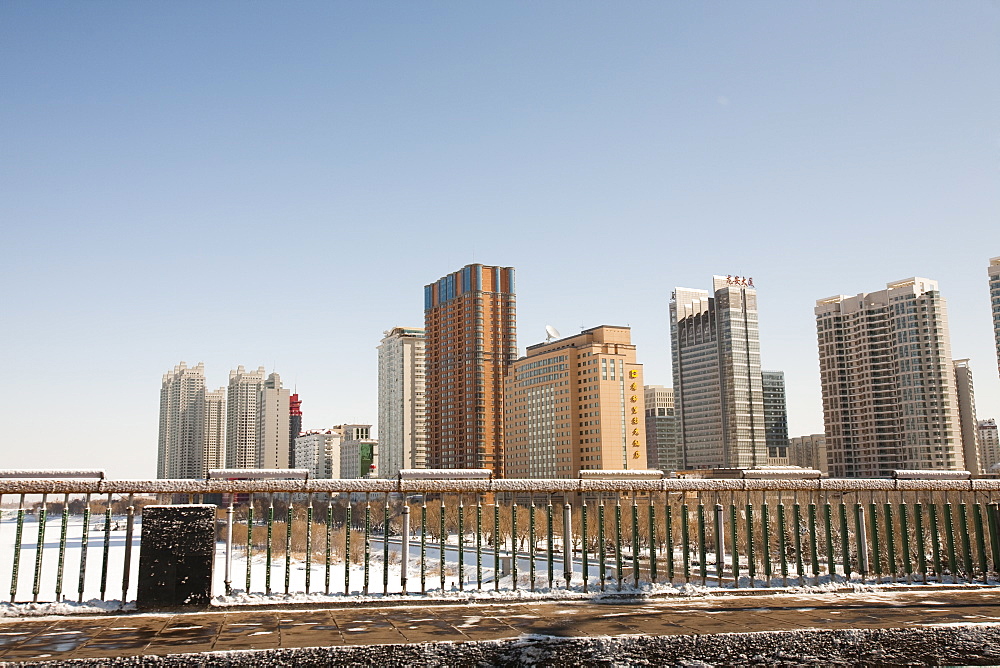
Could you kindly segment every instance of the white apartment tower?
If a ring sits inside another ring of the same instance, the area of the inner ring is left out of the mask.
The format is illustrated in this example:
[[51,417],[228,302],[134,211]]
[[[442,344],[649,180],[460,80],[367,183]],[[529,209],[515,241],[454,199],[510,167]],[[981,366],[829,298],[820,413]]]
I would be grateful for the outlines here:
[[841,295],[817,301],[815,309],[828,458],[832,477],[874,478],[890,476],[894,469],[963,469],[965,465],[945,302],[935,281],[916,277],[890,283],[885,290],[850,297]]
[[196,478],[205,476],[205,428],[206,400],[204,369],[204,363],[189,369],[184,361],[162,376],[160,403],[157,478]]
[[998,369],[1000,369],[1000,257],[995,257],[990,260],[990,264],[988,269],[991,304],[998,363]]
[[205,397],[205,471],[203,475],[207,476],[208,470],[225,468],[225,462],[226,388],[223,387],[213,391],[207,391]]
[[713,292],[686,288],[675,288],[670,301],[673,385],[685,468],[746,468],[767,464],[767,455],[758,327],[757,294],[751,278],[731,276],[713,276]]
[[427,423],[425,397],[425,334],[422,328],[396,327],[384,333],[384,337],[378,347],[378,395],[379,477],[388,478],[396,477],[400,469],[426,468],[427,448]]
[[248,373],[241,364],[236,370],[231,371],[229,377],[226,434],[226,468],[288,468],[289,421],[289,390],[281,388],[280,377],[275,372],[266,377],[264,366]]

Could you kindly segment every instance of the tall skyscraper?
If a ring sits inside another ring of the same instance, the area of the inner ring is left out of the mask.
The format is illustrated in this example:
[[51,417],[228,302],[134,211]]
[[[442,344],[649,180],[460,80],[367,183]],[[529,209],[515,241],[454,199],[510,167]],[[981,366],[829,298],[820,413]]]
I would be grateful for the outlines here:
[[228,391],[226,443],[226,468],[288,468],[289,416],[289,390],[281,388],[280,376],[275,372],[265,377],[265,367],[260,367],[255,371],[247,372],[242,365],[230,372]]
[[506,414],[504,468],[509,478],[575,478],[580,470],[609,469],[647,469],[643,393],[642,365],[636,362],[636,347],[631,343],[629,327],[598,326],[571,337],[529,346],[525,356],[514,362],[507,376],[505,402]]
[[425,392],[425,342],[424,329],[396,327],[386,332],[378,348],[378,395],[379,477],[388,478],[396,477],[400,469],[425,468],[427,456],[427,422]]
[[996,475],[1000,466],[1000,437],[995,419],[986,419],[978,421],[978,441],[980,445],[980,450],[982,454],[982,465],[985,473]]
[[507,369],[517,356],[514,268],[471,264],[424,287],[424,298],[426,342],[426,391],[428,426],[428,463],[431,468],[489,468],[500,478],[502,474],[504,432],[503,385]]
[[644,390],[645,420],[648,467],[665,471],[676,471],[683,468],[683,457],[678,436],[678,422],[675,410],[675,400],[673,388],[656,385],[645,385]]
[[1000,369],[1000,257],[995,257],[990,259],[990,264],[988,270],[990,292],[998,365],[998,369]]
[[685,468],[746,468],[767,464],[767,455],[761,375],[756,291],[751,278],[731,276],[713,276],[713,292],[676,287],[670,300],[673,382]]
[[885,290],[850,297],[841,295],[817,301],[815,309],[824,410],[826,441],[831,477],[888,477],[894,469],[961,469],[965,468],[945,302],[935,281],[917,277],[889,283]]
[[978,421],[976,415],[975,397],[972,371],[968,359],[954,360],[954,372],[958,405],[959,428],[961,435],[965,465],[965,469],[976,475],[983,473],[982,459],[978,440]]
[[195,478],[204,477],[206,440],[205,436],[206,416],[206,399],[204,365],[200,363],[189,369],[184,361],[162,376],[160,403],[157,478]]
[[257,448],[257,468],[289,468],[290,391],[282,388],[280,377],[277,373],[271,373],[264,382],[259,405],[260,409]]
[[788,437],[786,392],[784,372],[778,371],[761,371],[762,383],[764,423],[765,427],[765,438],[769,461],[776,464],[788,464]]
[[297,392],[289,395],[289,442],[289,468],[297,468],[295,456],[296,445],[295,443],[296,439],[302,431],[302,420],[301,401]]
[[220,469],[225,467],[225,436],[226,414],[226,388],[222,387],[216,390],[206,392],[206,418],[205,437],[206,441],[204,466],[206,477],[208,471],[214,469]]
[[226,468],[235,469],[257,468],[257,438],[260,395],[265,377],[265,367],[259,367],[257,371],[247,372],[241,364],[237,369],[230,372],[227,390],[226,459]]

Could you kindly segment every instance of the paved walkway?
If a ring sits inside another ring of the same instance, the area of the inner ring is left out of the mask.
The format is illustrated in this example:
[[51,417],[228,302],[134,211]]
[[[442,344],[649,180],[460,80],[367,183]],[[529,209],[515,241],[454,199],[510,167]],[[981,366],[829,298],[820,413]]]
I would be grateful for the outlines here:
[[130,614],[103,616],[0,619],[0,662],[107,658],[226,650],[348,646],[504,639],[534,634],[561,637],[615,636],[636,634],[652,636],[816,629],[906,629],[963,624],[1000,623],[1000,590],[971,589],[967,590],[833,594],[678,597],[627,602],[565,601],[452,604],[416,604],[338,609],[278,609],[263,611],[221,611],[172,614]]

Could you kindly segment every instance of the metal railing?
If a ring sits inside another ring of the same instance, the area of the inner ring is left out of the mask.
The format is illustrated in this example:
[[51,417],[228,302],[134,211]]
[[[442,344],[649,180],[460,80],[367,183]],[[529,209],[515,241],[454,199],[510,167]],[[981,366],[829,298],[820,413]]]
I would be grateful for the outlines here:
[[117,597],[119,581],[122,602],[133,600],[143,504],[183,501],[217,503],[216,594],[238,596],[330,595],[337,596],[444,594],[450,592],[570,589],[582,592],[652,590],[688,585],[737,588],[863,583],[995,583],[1000,564],[1000,480],[352,480],[66,480],[0,479],[0,501],[17,498],[17,513],[7,512],[0,526],[0,592],[7,583],[11,602]]

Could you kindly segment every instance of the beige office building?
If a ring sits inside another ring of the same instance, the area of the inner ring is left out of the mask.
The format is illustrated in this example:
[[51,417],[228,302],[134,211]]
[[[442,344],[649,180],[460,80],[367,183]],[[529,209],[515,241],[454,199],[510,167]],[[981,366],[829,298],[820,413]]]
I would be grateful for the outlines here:
[[894,469],[935,469],[962,470],[965,466],[945,301],[941,295],[936,281],[916,277],[890,283],[885,290],[848,297],[843,295],[818,300],[815,309],[828,457],[831,477],[890,477]]
[[505,386],[505,423],[504,470],[509,478],[574,478],[582,470],[605,469],[647,469],[642,365],[636,362],[636,347],[630,342],[630,328],[605,325],[586,330],[577,335],[528,347],[525,356],[514,362],[507,376]]

